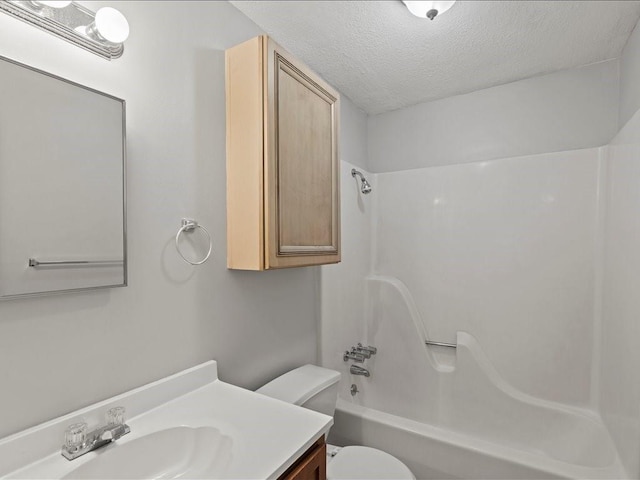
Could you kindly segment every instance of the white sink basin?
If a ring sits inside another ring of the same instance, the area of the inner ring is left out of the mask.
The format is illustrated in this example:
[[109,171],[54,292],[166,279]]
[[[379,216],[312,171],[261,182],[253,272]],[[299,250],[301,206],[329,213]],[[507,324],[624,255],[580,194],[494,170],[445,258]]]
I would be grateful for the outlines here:
[[[234,480],[246,479],[259,480],[278,478],[317,440],[326,434],[332,423],[331,417],[293,405],[220,381],[217,375],[217,362],[210,361],[70,413],[0,440],[0,480],[97,479],[206,478]],[[82,421],[93,427],[102,424],[106,410],[116,406],[125,406],[131,432],[111,444],[71,461],[61,455],[61,445],[67,426]]]
[[194,479],[215,478],[223,475],[232,458],[232,439],[213,427],[202,427],[196,428],[181,426],[158,431],[124,443],[126,437],[96,452],[94,457],[62,478],[69,479],[161,479],[186,478]]

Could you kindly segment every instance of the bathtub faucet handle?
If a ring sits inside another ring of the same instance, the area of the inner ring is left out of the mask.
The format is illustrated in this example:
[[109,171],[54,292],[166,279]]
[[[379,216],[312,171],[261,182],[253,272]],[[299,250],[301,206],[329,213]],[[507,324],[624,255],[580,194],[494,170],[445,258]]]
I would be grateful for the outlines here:
[[351,351],[362,355],[367,359],[371,358],[372,353],[371,351],[365,348],[360,344],[357,345],[359,346],[354,347],[353,346]]
[[373,346],[363,346],[362,343],[358,343],[356,349],[357,351],[362,353],[364,352],[368,352],[370,357],[370,355],[375,355],[377,352],[377,348]]
[[343,359],[346,363],[350,360],[352,360],[359,363],[363,363],[365,359],[364,355],[360,353],[358,353],[354,350],[350,351],[345,351],[343,355]]

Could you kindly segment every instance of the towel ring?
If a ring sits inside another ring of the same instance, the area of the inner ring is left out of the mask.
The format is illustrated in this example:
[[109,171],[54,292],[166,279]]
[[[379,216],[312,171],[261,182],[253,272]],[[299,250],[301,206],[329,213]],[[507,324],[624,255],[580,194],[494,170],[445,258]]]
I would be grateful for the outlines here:
[[[210,256],[212,252],[212,241],[211,236],[207,230],[195,220],[191,219],[183,218],[181,227],[178,231],[175,238],[175,242],[177,251],[184,261],[192,265],[200,265],[206,262]],[[200,228],[205,232],[209,239],[209,247],[208,251],[206,255],[202,260],[195,262],[188,259],[184,256],[180,249],[178,241],[180,237],[183,232],[190,232],[196,229],[196,228]]]

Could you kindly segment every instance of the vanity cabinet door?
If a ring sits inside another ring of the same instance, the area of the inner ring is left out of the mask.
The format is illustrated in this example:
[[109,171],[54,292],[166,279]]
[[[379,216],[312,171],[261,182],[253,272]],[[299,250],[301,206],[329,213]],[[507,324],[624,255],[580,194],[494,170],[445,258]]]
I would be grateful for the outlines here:
[[228,269],[260,270],[336,263],[340,261],[339,160],[338,143],[339,117],[339,94],[307,67],[264,35],[227,50],[226,55],[227,121],[227,207]]
[[279,480],[326,480],[326,444],[322,438],[304,454],[285,474],[281,476]]

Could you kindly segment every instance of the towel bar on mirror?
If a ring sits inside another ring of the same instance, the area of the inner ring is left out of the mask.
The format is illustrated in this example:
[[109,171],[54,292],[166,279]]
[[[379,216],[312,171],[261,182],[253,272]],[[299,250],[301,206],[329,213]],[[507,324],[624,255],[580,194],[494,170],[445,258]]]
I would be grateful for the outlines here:
[[84,260],[62,261],[40,261],[34,258],[29,258],[28,266],[31,267],[62,266],[76,267],[77,266],[114,266],[123,265],[123,260]]

